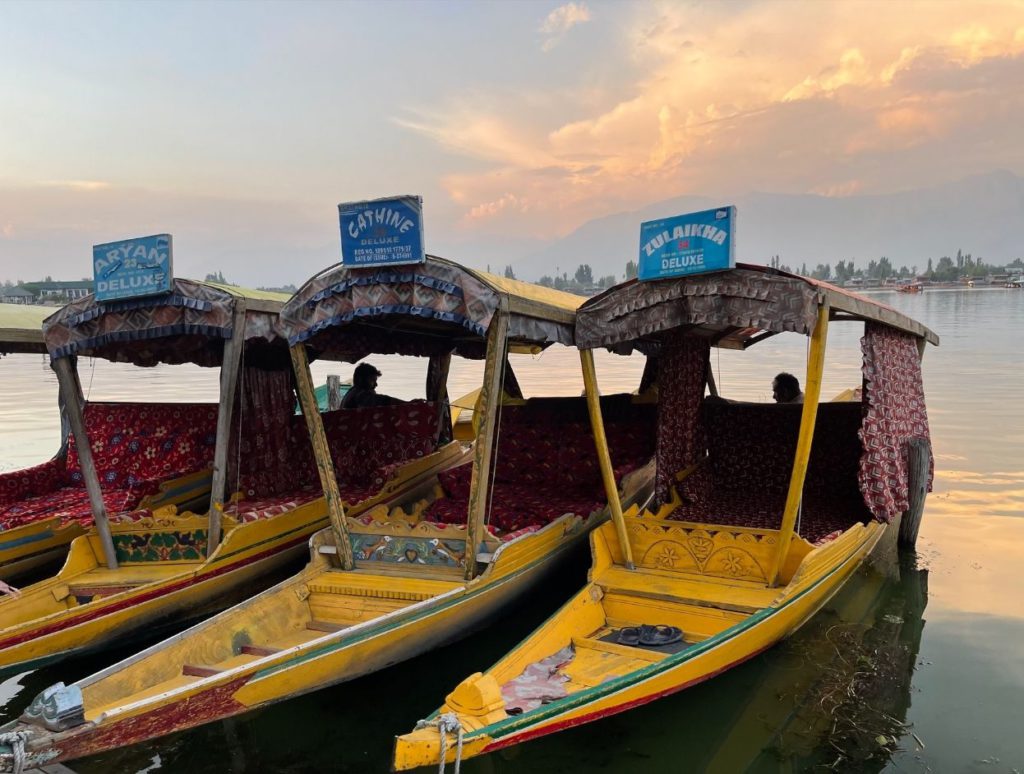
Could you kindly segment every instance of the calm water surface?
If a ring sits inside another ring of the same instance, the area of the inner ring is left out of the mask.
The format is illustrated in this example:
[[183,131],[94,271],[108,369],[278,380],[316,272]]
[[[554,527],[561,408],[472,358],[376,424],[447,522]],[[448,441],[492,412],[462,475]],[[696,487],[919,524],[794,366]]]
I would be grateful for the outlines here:
[[[631,712],[463,764],[466,772],[558,771],[761,772],[820,771],[842,759],[838,770],[936,772],[1024,772],[1024,745],[1020,720],[1024,704],[1024,445],[1024,361],[1019,336],[1024,330],[1024,291],[977,289],[882,297],[939,332],[943,345],[924,356],[925,385],[936,461],[935,491],[929,498],[916,556],[863,569],[825,611],[785,644],[701,686]],[[390,670],[219,724],[73,764],[77,772],[383,771],[388,768],[391,738],[431,712],[462,677],[491,663],[545,618],[585,581],[586,559],[565,569],[547,590],[483,632]],[[0,470],[30,465],[50,457],[58,444],[55,379],[40,356],[13,356],[0,359]],[[80,365],[84,389],[94,400],[216,400],[217,372],[186,366],[139,369],[83,360]],[[769,400],[771,376],[778,370],[803,371],[807,343],[800,337],[779,335],[744,353],[712,352],[721,393],[734,398]],[[14,717],[38,691],[57,680],[75,680],[131,653],[127,648],[12,677],[0,684],[0,716]],[[536,358],[521,355],[512,361],[526,394],[580,395],[582,384],[576,352],[555,348]],[[831,328],[825,395],[859,384],[858,325],[836,323]],[[406,399],[423,395],[424,363],[402,357],[372,358],[384,372],[380,390]],[[597,367],[604,392],[632,390],[638,383],[642,361],[600,353]],[[477,388],[483,368],[474,362],[453,364],[452,394]],[[321,383],[328,372],[348,377],[353,366],[316,363],[313,374]],[[880,734],[897,736],[883,747],[874,738]]]

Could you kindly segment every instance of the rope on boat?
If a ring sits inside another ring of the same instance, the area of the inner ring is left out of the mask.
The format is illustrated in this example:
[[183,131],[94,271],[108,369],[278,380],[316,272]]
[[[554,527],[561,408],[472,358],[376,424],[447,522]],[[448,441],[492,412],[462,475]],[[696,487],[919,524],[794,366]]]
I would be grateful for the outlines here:
[[[29,736],[28,732],[22,731],[14,731],[0,734],[0,745],[6,745],[11,748],[12,764],[11,774],[23,774],[26,762],[25,747],[25,743]],[[461,733],[460,735],[460,745],[461,743]]]
[[440,750],[438,774],[445,774],[448,749],[448,734],[456,734],[456,753],[454,763],[454,774],[460,774],[463,745],[463,735],[464,731],[461,723],[455,713],[443,713],[433,720],[420,720],[416,725],[417,730],[425,728],[436,728],[439,734],[440,744]]

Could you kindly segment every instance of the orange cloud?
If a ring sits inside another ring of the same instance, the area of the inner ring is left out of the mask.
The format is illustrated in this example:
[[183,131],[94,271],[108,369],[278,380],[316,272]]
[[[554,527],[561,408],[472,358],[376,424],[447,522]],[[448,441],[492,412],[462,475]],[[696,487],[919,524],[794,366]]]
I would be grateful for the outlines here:
[[[514,206],[491,207],[510,193],[531,203],[530,233],[564,233],[588,218],[685,193],[717,194],[757,189],[840,194],[903,188],[915,176],[919,185],[937,181],[936,174],[961,175],[1005,166],[1018,156],[1015,138],[1000,128],[1024,122],[1024,104],[1018,87],[1024,74],[1024,31],[1019,22],[1024,4],[1016,1],[971,4],[833,2],[802,6],[798,15],[786,4],[641,5],[621,27],[623,66],[638,74],[612,100],[562,94],[556,109],[531,111],[536,94],[458,96],[450,105],[403,123],[452,151],[491,164],[487,169],[450,176],[443,182],[451,197],[465,206],[463,226],[513,231],[525,226],[524,213]],[[588,83],[585,62],[579,80]]]

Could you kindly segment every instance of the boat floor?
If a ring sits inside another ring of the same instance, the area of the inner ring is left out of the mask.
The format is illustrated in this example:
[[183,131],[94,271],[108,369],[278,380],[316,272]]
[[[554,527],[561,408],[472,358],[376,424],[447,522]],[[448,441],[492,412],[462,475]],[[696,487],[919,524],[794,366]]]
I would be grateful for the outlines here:
[[[248,624],[259,620],[262,615],[273,615],[275,603],[280,597],[271,596],[243,619],[227,614],[222,624],[209,628],[214,619],[196,633],[191,657],[186,656],[174,672],[164,667],[160,669],[165,679],[146,685],[139,685],[138,690],[128,695],[120,695],[93,707],[86,702],[86,719],[94,722],[105,711],[116,710],[217,676],[224,672],[248,665],[294,647],[309,643],[448,591],[462,584],[432,579],[396,578],[349,572],[327,571],[297,586],[290,586],[277,593],[301,600],[301,615],[294,616],[287,627],[256,642],[235,643],[235,634]],[[144,682],[147,669],[141,662],[132,666]],[[172,657],[157,650],[146,660],[165,660]],[[219,659],[210,655],[218,651],[225,656]]]
[[[569,680],[562,684],[566,692],[571,694],[642,669],[689,648],[770,605],[779,593],[779,589],[748,581],[712,578],[651,569],[635,570],[614,566],[599,573],[592,583],[600,590],[601,615],[596,618],[591,613],[565,621],[574,632],[571,638],[573,658],[558,671]],[[626,645],[617,641],[622,628],[645,626],[676,626],[682,631],[682,640],[666,645]]]

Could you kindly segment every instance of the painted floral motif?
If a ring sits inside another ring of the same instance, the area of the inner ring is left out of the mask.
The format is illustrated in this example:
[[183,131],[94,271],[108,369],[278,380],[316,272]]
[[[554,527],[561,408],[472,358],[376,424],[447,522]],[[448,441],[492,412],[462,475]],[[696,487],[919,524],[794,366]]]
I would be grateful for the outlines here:
[[354,557],[358,561],[376,561],[428,565],[440,565],[452,567],[465,567],[466,544],[464,540],[442,540],[438,538],[420,537],[395,537],[388,535],[380,535],[352,533],[351,538]]
[[125,563],[136,563],[156,561],[195,561],[203,558],[207,550],[207,531],[203,529],[181,531],[153,532],[127,534],[117,534],[113,536],[115,551],[118,562]]

